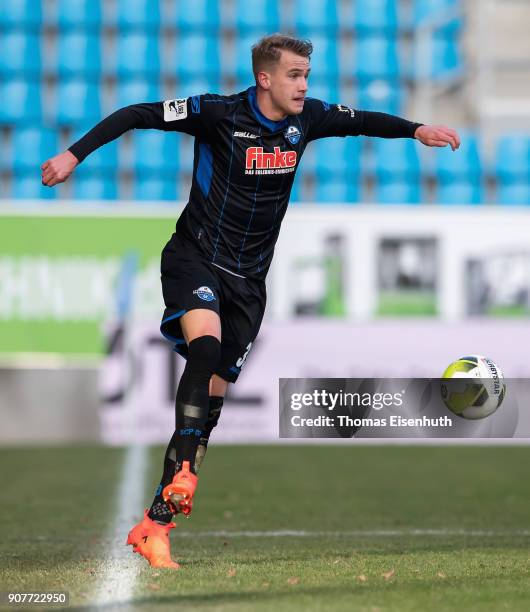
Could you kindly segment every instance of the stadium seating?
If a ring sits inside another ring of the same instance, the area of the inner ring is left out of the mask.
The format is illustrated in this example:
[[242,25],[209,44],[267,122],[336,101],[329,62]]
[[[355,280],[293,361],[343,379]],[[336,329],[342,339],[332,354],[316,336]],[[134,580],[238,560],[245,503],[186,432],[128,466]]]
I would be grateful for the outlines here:
[[498,183],[497,199],[499,203],[507,205],[514,204],[530,204],[530,139],[527,135],[515,134],[507,134],[499,139],[496,149],[495,170]]
[[437,202],[445,204],[477,204],[483,202],[484,192],[481,180],[482,168],[478,140],[475,134],[462,131],[461,136],[462,143],[457,153],[453,152],[449,146],[442,148],[436,148],[433,154],[435,162],[435,172],[438,183]]
[[80,200],[115,200],[118,196],[118,182],[116,176],[101,175],[87,170],[82,165],[77,170],[75,174],[72,178],[73,186],[73,198]]
[[58,198],[57,190],[42,185],[40,171],[30,170],[15,172],[12,176],[10,196],[15,198],[24,199],[52,200]]
[[87,33],[75,31],[70,31],[60,34],[58,38],[56,64],[55,68],[61,78],[77,77],[88,79],[98,79],[101,68],[101,41],[99,35],[95,33]]
[[358,79],[397,79],[399,76],[399,63],[396,40],[382,35],[372,35],[368,36],[364,36],[358,39],[355,55],[356,63],[356,67],[355,72]]
[[385,32],[391,35],[398,29],[398,6],[395,0],[357,0],[355,4],[354,27],[362,33],[363,31],[374,32]]
[[[271,0],[234,0],[228,4],[218,0],[156,0],[49,0],[0,0],[0,127],[3,146],[2,166],[11,176],[11,193],[17,197],[55,197],[69,191],[44,189],[33,175],[34,168],[57,150],[59,128],[68,129],[73,140],[113,110],[131,104],[210,92],[231,93],[242,91],[253,84],[250,48],[261,35],[283,29],[312,39],[314,47],[308,95],[333,103],[339,102],[364,109],[404,115],[416,83],[424,80],[453,82],[465,69],[462,46],[462,0],[356,0],[355,4],[331,0],[291,0],[285,3]],[[446,149],[425,152],[431,166],[420,164],[416,142],[370,140],[372,155],[360,162],[360,139],[333,139],[319,141],[309,147],[293,190],[293,199],[305,197],[326,202],[341,200],[354,202],[362,199],[359,169],[370,172],[369,194],[380,203],[408,202],[412,204],[430,199],[447,204],[484,202],[485,196],[483,173],[489,173],[488,189],[495,185],[495,200],[502,204],[530,204],[530,142],[526,136],[506,135],[496,145],[493,163],[487,167],[482,163],[479,144],[474,134],[463,135],[463,145],[456,155]],[[124,192],[117,169],[132,173],[132,197],[144,200],[181,198],[193,169],[193,141],[185,135],[138,131],[116,143],[112,143],[87,158],[73,192],[85,199],[97,196],[114,199]],[[432,39],[427,49],[415,48],[414,28],[428,23],[434,25]],[[420,61],[401,61],[412,56]],[[149,159],[141,153],[150,150]]]
[[96,30],[100,27],[102,20],[102,9],[101,4],[103,0],[58,0],[57,9],[57,23],[60,31],[67,31],[71,29],[85,31],[92,30]]
[[116,73],[119,78],[142,77],[154,76],[159,74],[160,70],[160,39],[155,33],[131,32],[124,36],[118,37],[114,68],[114,70],[108,72],[112,77]]
[[359,95],[358,108],[373,111],[384,112],[399,115],[403,114],[404,103],[406,92],[399,80],[391,81],[378,79],[378,80],[364,82],[359,84]]
[[169,63],[167,70],[184,80],[192,78],[198,75],[210,77],[214,77],[219,74],[220,66],[220,57],[217,37],[212,35],[205,35],[201,33],[180,33],[176,40],[173,61]]
[[53,118],[58,125],[74,125],[84,123],[94,123],[102,120],[100,94],[100,90],[97,84],[81,80],[73,79],[60,81],[57,88],[56,104],[53,106],[57,114]]
[[335,34],[338,28],[337,2],[334,0],[295,0],[292,15],[292,21],[285,24],[289,29],[294,29],[300,36],[311,36],[317,33],[327,33],[331,35]]
[[268,32],[270,33],[278,31],[280,22],[279,15],[279,3],[273,2],[269,0],[254,0],[250,2],[247,0],[236,0],[235,7],[235,16],[236,14],[235,25],[237,31],[251,31],[254,33]]
[[8,79],[12,73],[18,73],[26,77],[33,78],[38,77],[41,69],[41,40],[37,33],[20,29],[0,33],[0,78],[4,79]]
[[198,31],[203,33],[207,32],[212,33],[217,31],[220,23],[219,18],[219,4],[218,0],[193,0],[193,2],[188,2],[184,6],[182,2],[175,2],[172,7],[174,12],[169,16],[169,25],[176,25],[180,32]]
[[42,102],[40,82],[35,80],[31,80],[15,78],[13,79],[7,79],[0,83],[0,124],[12,125],[39,122],[42,117]]
[[146,200],[151,201],[164,200],[175,201],[179,196],[177,186],[176,174],[173,176],[158,176],[138,177],[134,185],[134,198],[140,200]]
[[[131,30],[142,31],[148,30],[154,32],[160,28],[160,7],[162,3],[151,0],[117,0],[117,20],[116,25],[121,32],[127,32]],[[194,2],[186,2],[186,10]]]
[[130,105],[145,102],[153,102],[160,101],[162,97],[159,85],[158,80],[135,79],[122,79],[117,82],[116,88],[115,105],[116,109]]
[[[160,174],[176,173],[179,169],[179,143],[181,138],[181,134],[152,130],[136,130],[133,134],[134,166],[136,173],[146,175],[151,174],[155,175]],[[144,154],[149,150],[149,155]]]
[[28,30],[28,29],[37,30],[40,26],[42,22],[42,2],[31,0],[2,0],[0,7],[0,30],[5,30],[19,27]]
[[58,150],[58,139],[56,130],[37,127],[20,127],[14,131],[12,138],[11,159],[12,168],[16,171],[32,171],[39,174],[40,165],[47,159],[56,154]]

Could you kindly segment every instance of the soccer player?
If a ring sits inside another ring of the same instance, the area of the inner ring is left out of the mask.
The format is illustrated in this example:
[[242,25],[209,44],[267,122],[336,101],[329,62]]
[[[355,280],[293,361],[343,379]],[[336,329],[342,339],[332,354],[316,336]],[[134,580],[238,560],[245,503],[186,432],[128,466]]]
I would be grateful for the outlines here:
[[179,567],[170,557],[169,534],[175,513],[190,514],[199,471],[212,429],[217,425],[228,383],[236,381],[261,324],[266,301],[265,282],[296,171],[306,146],[317,138],[360,135],[388,138],[415,138],[427,146],[459,148],[458,133],[446,127],[424,125],[383,113],[357,110],[307,97],[312,47],[311,42],[277,34],[262,39],[252,47],[252,63],[256,84],[245,91],[227,96],[209,94],[152,103],[135,104],[119,110],[107,117],[67,150],[42,164],[42,182],[50,187],[64,181],[91,152],[133,128],[185,132],[195,137],[194,173],[189,200],[176,225],[176,230],[163,250],[161,266],[162,289],[166,306],[160,331],[187,360],[176,394],[176,426],[165,454],[162,476],[150,509],[145,511],[143,520],[131,530],[127,541],[155,567]]

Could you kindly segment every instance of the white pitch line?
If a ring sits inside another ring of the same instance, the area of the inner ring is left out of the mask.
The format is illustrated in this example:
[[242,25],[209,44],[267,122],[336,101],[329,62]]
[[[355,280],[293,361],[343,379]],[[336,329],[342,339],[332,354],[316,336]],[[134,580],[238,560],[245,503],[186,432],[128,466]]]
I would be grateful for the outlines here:
[[114,522],[106,538],[112,542],[112,547],[106,559],[103,563],[103,575],[98,585],[97,590],[92,600],[96,605],[113,604],[124,604],[131,601],[133,592],[137,577],[145,561],[137,555],[133,555],[132,547],[125,545],[128,532],[137,521],[138,516],[143,514],[143,508],[147,458],[147,446],[130,446],[126,450],[116,501],[116,513]]
[[530,530],[516,530],[496,531],[492,530],[440,529],[413,529],[409,530],[363,530],[341,531],[307,531],[303,530],[253,531],[229,531],[225,530],[197,532],[180,532],[177,537],[203,538],[210,537],[242,538],[249,537],[304,537],[368,537],[437,536],[442,537],[459,536],[482,537],[506,537],[510,536],[523,537],[530,537]]

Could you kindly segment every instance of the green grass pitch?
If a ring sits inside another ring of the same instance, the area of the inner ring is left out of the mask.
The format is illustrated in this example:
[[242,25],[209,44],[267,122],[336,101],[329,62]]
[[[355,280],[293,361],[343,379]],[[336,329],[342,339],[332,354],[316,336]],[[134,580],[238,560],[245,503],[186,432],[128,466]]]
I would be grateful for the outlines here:
[[[180,520],[172,535],[172,556],[181,563],[180,571],[152,570],[126,548],[115,564],[139,567],[129,605],[107,605],[101,609],[284,610],[436,611],[441,610],[529,610],[530,583],[530,489],[528,485],[529,447],[267,446],[212,446],[203,465],[192,518]],[[116,511],[116,493],[124,455],[123,449],[86,448],[25,448],[0,450],[1,490],[0,591],[69,590],[71,609],[89,610],[103,578],[105,562],[112,545],[109,534]],[[149,502],[158,479],[163,448],[150,448],[145,503]],[[132,517],[141,518],[141,508],[130,508]]]

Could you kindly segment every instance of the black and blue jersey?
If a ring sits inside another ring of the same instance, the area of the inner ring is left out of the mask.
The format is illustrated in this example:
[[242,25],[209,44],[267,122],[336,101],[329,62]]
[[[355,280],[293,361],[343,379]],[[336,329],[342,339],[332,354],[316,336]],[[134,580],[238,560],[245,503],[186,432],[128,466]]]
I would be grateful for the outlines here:
[[209,262],[235,274],[246,277],[264,279],[271,263],[282,220],[286,211],[296,170],[307,144],[315,139],[334,136],[348,136],[413,137],[418,124],[388,114],[355,110],[339,104],[331,104],[307,97],[301,114],[288,116],[283,121],[272,121],[261,113],[256,100],[256,87],[251,87],[246,91],[228,96],[206,94],[186,98],[131,105],[117,111],[102,121],[69,149],[81,161],[92,151],[132,128],[185,132],[195,137],[195,153],[192,183],[189,200],[177,223],[176,233],[195,246]]

